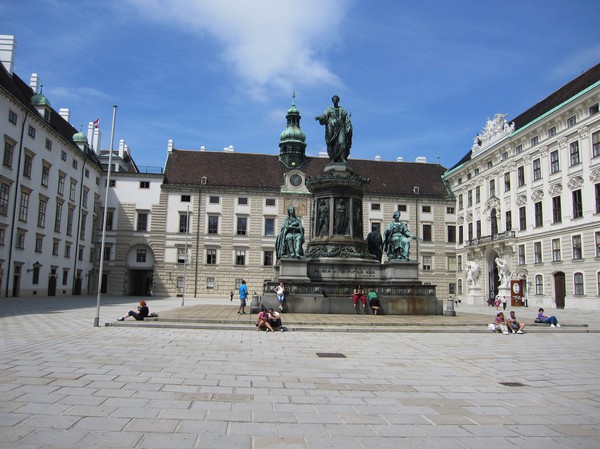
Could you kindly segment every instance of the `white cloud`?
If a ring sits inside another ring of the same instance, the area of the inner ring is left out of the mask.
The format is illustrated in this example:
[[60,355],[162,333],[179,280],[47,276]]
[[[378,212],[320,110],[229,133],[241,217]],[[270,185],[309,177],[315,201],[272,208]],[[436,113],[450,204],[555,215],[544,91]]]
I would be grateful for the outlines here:
[[171,24],[175,23],[183,29],[201,37],[208,35],[223,44],[221,56],[253,96],[260,97],[267,88],[275,88],[289,92],[294,86],[303,85],[312,86],[320,84],[341,85],[340,79],[327,66],[324,52],[343,44],[340,37],[340,29],[349,0],[303,0],[299,1],[277,0],[127,0],[143,13],[154,20]]

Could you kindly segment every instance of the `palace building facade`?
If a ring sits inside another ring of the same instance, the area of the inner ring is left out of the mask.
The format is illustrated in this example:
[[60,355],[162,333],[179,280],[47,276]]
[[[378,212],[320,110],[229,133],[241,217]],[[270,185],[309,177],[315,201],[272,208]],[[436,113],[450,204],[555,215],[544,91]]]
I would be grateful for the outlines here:
[[514,302],[526,300],[529,306],[590,309],[600,309],[600,170],[600,64],[593,67],[513,119],[507,120],[505,115],[498,114],[487,122],[465,157],[444,175],[456,198],[457,226],[457,265],[459,273],[467,268],[467,261],[479,268],[478,282],[467,282],[464,276],[457,277],[458,298],[469,303],[484,303],[499,293],[498,258],[508,265]]

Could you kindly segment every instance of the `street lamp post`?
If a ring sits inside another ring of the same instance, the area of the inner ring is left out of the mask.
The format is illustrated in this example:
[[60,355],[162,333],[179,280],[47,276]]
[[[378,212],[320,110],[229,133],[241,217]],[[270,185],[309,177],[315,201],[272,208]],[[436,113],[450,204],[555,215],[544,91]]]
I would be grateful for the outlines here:
[[98,275],[97,296],[96,315],[94,321],[94,327],[99,327],[99,321],[102,283],[104,263],[104,257],[105,243],[108,209],[108,200],[110,184],[110,177],[112,169],[112,164],[113,146],[116,114],[117,106],[113,105],[113,114],[111,130],[110,145],[108,164],[108,169],[106,183],[105,200],[104,207],[102,231],[99,272]]

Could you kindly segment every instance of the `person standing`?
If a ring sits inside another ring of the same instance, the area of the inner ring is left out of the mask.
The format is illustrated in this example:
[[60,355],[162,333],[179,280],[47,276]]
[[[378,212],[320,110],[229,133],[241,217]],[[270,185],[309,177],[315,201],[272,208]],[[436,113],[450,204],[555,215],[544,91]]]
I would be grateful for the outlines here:
[[234,293],[232,289],[230,292],[230,302],[232,302],[234,295]]
[[285,287],[283,282],[280,282],[278,286],[275,289],[276,294],[279,305],[279,310],[282,311],[283,309],[283,304],[285,297]]
[[248,288],[246,284],[246,281],[242,279],[241,284],[239,288],[239,292],[240,304],[238,311],[238,314],[246,314],[245,310],[247,297],[248,293]]
[[506,310],[507,302],[506,296],[503,296],[501,300],[502,304],[503,310]]

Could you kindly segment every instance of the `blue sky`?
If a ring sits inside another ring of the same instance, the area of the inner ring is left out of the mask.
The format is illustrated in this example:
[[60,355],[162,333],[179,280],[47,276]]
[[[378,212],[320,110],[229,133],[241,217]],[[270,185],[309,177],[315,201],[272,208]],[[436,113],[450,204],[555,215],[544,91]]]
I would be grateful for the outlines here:
[[103,148],[108,148],[113,104],[118,105],[115,140],[125,139],[138,166],[165,166],[168,139],[173,139],[175,148],[220,150],[232,144],[237,152],[278,154],[279,133],[285,128],[285,114],[296,91],[296,104],[302,115],[301,127],[307,136],[307,154],[315,156],[325,149],[323,127],[313,119],[330,105],[333,93],[341,97],[340,104],[351,112],[354,131],[351,158],[394,160],[414,161],[418,155],[451,168],[471,147],[474,137],[495,113],[508,113],[508,121],[600,61],[600,2],[589,0],[558,1],[544,0],[491,2],[470,0],[452,2],[384,0],[94,0],[0,0],[0,34],[15,34],[17,45],[15,72],[28,83],[31,73],[38,73],[43,90],[55,109],[66,107],[71,110],[71,123],[76,127],[100,117]]

